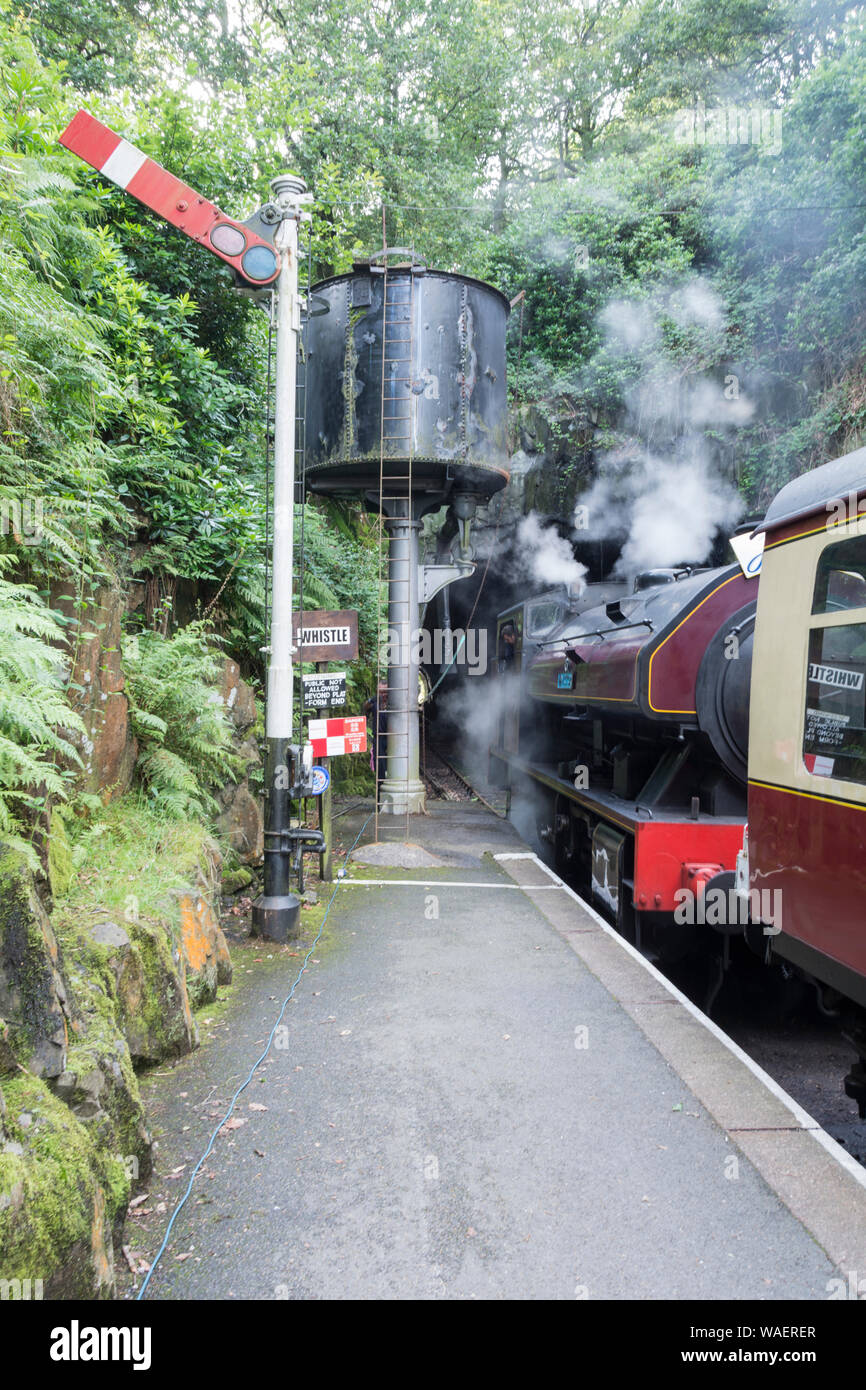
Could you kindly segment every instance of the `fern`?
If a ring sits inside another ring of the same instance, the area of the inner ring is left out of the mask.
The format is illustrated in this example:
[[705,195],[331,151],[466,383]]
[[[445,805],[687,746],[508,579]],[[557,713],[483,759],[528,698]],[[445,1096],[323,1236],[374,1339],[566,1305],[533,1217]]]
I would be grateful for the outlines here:
[[68,736],[72,731],[85,732],[81,719],[70,708],[65,698],[66,664],[59,649],[65,638],[56,618],[31,586],[10,583],[0,576],[0,843],[11,844],[24,851],[33,868],[38,868],[37,857],[25,838],[27,823],[49,795],[64,798],[70,774],[65,764],[80,764],[80,758]]
[[132,722],[142,748],[136,770],[150,796],[166,815],[176,819],[212,816],[217,807],[211,789],[242,766],[242,760],[232,751],[230,728],[216,683],[221,669],[214,638],[206,636],[201,624],[192,624],[169,638],[152,631],[125,639],[124,658]]

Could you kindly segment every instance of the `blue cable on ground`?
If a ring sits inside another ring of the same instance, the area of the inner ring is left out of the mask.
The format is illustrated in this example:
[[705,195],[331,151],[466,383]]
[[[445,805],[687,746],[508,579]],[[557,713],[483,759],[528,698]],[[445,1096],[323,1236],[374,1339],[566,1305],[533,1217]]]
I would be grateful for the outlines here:
[[[210,1154],[219,1131],[230,1117],[239,1097],[252,1080],[257,1069],[267,1057],[286,1008],[292,997],[321,936],[332,905],[340,885],[339,877],[328,903],[317,934],[306,955],[290,991],[286,997],[263,1051],[252,1066],[247,1077],[236,1091],[225,1114],[212,1133],[207,1147],[193,1170],[186,1191],[172,1213],[161,1245],[150,1267],[135,1301],[140,1301],[143,1297],[153,1274],[167,1246],[175,1221],[191,1193],[195,1178]],[[343,857],[343,865],[356,846],[374,813],[370,812],[352,844]]]

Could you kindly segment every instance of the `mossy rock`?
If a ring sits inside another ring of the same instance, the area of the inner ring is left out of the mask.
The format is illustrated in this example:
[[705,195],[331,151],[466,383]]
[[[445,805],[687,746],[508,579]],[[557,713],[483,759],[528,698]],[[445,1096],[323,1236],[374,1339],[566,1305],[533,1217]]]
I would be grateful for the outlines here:
[[224,870],[221,882],[221,890],[224,895],[229,896],[237,893],[252,883],[254,876],[251,870],[245,867],[239,867],[235,869]]
[[38,897],[31,872],[23,856],[13,851],[0,851],[0,1013],[7,1025],[6,1037],[18,1061],[36,1075],[57,1076],[64,1070],[68,1037],[66,988],[62,975],[59,948],[48,917]]
[[103,1004],[91,993],[90,1005],[112,1010],[115,1025],[124,1038],[133,1063],[147,1065],[190,1052],[197,1046],[198,1038],[186,981],[186,967],[180,946],[167,923],[138,920],[121,925],[105,920],[85,925],[77,934],[76,953],[80,969],[74,980],[76,991],[88,972],[95,974],[101,982]]
[[130,1182],[122,1161],[100,1152],[86,1128],[39,1078],[21,1073],[0,1079],[5,1106],[3,1143],[0,1147],[0,1247],[3,1253],[3,1279],[43,1280],[45,1297],[64,1299],[111,1298],[114,1292],[114,1235],[119,1233],[129,1198]]
[[89,962],[79,958],[73,991],[74,1021],[65,1071],[52,1083],[55,1094],[65,1102],[86,1127],[100,1148],[119,1157],[132,1178],[146,1180],[151,1170],[151,1140],[129,1047],[120,1023],[118,1002],[112,987],[111,972],[105,968],[105,961],[91,955]]

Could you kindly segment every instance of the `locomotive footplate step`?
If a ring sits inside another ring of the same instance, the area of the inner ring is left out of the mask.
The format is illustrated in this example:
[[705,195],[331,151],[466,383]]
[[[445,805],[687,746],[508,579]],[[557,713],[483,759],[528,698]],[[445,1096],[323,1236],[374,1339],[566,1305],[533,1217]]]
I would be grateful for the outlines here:
[[[215,1148],[200,1202],[183,1211],[182,1247],[208,1258],[162,1261],[149,1288],[150,1298],[774,1300],[826,1300],[851,1269],[866,1271],[866,1189],[857,1172],[807,1115],[586,907],[522,844],[513,827],[480,806],[448,803],[412,820],[412,839],[427,852],[422,865],[349,862],[322,938],[284,1019],[285,1043],[271,1051],[243,1128]],[[179,1062],[160,1094],[160,1165],[168,1173],[199,1151],[209,1121],[178,1096],[204,1096],[246,1072],[253,1041],[268,1036],[288,966],[275,958],[241,975],[227,1027],[206,1047]],[[346,814],[340,833],[348,846],[368,813]]]

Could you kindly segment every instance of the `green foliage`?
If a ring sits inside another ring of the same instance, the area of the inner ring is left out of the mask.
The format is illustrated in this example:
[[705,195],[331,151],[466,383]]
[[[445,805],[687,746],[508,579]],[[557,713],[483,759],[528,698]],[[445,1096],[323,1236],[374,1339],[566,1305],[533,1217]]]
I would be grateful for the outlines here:
[[206,636],[200,624],[192,624],[169,638],[153,631],[126,638],[123,651],[132,724],[141,745],[136,772],[156,808],[172,819],[206,818],[217,808],[210,790],[240,765],[230,747],[230,729],[216,682],[221,667],[211,639]]
[[34,869],[39,864],[29,843],[25,839],[27,821],[44,803],[45,795],[65,797],[68,778],[57,759],[74,765],[80,761],[66,734],[73,729],[84,732],[82,722],[72,713],[65,699],[65,669],[61,649],[64,634],[50,611],[30,586],[17,585],[0,578],[0,844],[14,845],[23,851]]

